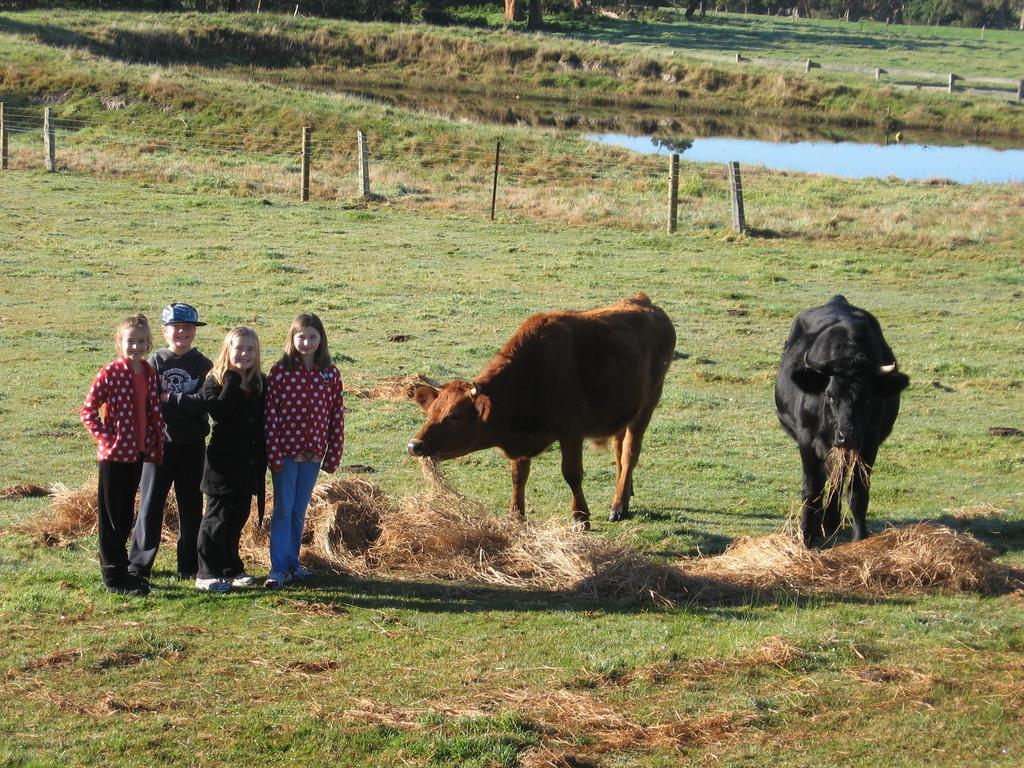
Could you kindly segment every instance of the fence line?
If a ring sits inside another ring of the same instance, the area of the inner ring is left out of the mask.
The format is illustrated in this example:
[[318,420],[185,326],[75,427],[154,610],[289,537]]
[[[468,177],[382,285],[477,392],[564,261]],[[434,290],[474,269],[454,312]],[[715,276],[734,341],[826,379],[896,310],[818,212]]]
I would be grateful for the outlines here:
[[[596,215],[665,227],[664,196],[668,196],[667,231],[676,232],[680,213],[692,220],[745,232],[747,223],[738,165],[679,163],[679,154],[672,154],[666,173],[663,156],[637,156],[625,150],[594,147],[582,153],[542,154],[531,146],[502,139],[490,147],[460,146],[445,138],[415,139],[405,148],[396,145],[397,137],[385,132],[371,134],[361,131],[349,138],[299,125],[291,136],[256,141],[234,130],[232,142],[211,143],[212,132],[189,131],[188,137],[119,127],[114,121],[70,121],[54,116],[50,107],[41,115],[0,105],[0,134],[18,136],[15,158],[17,167],[78,168],[107,170],[172,181],[182,178],[216,189],[235,183],[248,194],[261,189],[301,199],[374,198],[384,191],[396,200],[407,194],[435,196],[447,206],[464,204],[494,219],[501,210],[530,212],[553,202],[552,209],[587,220],[587,205],[605,209]],[[778,206],[778,180],[789,174],[757,167],[744,169],[748,193],[753,191],[755,220],[760,207]],[[191,166],[166,162],[163,153],[176,153],[194,161]],[[44,138],[48,143],[41,164],[37,149]]]

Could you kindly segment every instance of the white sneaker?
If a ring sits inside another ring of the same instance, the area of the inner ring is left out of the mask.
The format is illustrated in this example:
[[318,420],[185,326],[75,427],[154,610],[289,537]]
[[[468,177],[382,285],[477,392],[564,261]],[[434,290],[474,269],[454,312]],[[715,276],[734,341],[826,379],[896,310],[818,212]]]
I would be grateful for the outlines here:
[[312,570],[305,567],[300,564],[296,568],[292,569],[291,574],[292,578],[302,580],[308,579],[313,577],[317,574]]
[[236,588],[249,587],[255,585],[256,581],[256,578],[244,572],[243,572],[234,576],[230,580],[231,586]]
[[266,578],[264,582],[264,587],[272,589],[282,587],[288,580],[284,574],[279,572],[271,572]]
[[201,591],[213,593],[225,593],[231,590],[231,583],[223,579],[215,578],[201,578],[197,577],[195,581],[195,587]]

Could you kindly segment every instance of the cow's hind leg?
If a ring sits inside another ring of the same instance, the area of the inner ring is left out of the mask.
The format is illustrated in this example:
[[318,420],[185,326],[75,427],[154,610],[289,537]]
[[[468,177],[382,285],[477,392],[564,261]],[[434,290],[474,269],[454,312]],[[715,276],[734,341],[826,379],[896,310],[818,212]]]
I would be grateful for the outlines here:
[[574,523],[585,530],[590,528],[590,513],[582,490],[583,468],[582,450],[583,446],[583,438],[560,439],[560,445],[562,457],[562,474],[572,493],[572,514]]
[[526,513],[525,498],[525,490],[530,470],[531,462],[530,458],[512,459],[511,468],[513,487],[513,495],[510,507],[510,514],[525,520]]
[[[623,471],[623,464],[622,459],[623,445],[626,430],[624,429],[612,437],[612,442],[615,456],[616,472],[616,486]],[[632,496],[632,487],[629,490],[629,496]]]
[[822,498],[825,481],[824,463],[815,455],[813,447],[800,446],[800,452],[803,470],[803,478],[802,499],[800,521],[800,530],[805,546],[811,546],[817,538],[821,537],[823,533],[823,519]]
[[613,522],[618,521],[625,517],[628,513],[630,501],[633,491],[632,476],[638,462],[644,435],[653,413],[653,406],[647,408],[627,427],[621,442],[621,455],[615,493],[608,519]]

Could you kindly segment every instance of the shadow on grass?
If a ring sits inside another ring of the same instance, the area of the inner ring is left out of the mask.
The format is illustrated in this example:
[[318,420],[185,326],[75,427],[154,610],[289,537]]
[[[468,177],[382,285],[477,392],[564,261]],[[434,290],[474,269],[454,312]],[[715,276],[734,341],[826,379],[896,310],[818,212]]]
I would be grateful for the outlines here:
[[[749,19],[734,17],[724,21],[711,20],[682,22],[671,24],[628,20],[592,19],[583,24],[568,22],[554,22],[547,25],[546,31],[581,40],[614,44],[629,43],[641,45],[665,46],[673,49],[755,53],[761,52],[778,58],[778,50],[791,46],[820,49],[831,46],[849,47],[864,50],[887,51],[893,44],[892,37],[863,31],[852,25],[847,29],[793,23],[781,21],[766,25],[764,16]],[[899,42],[901,50],[924,52],[932,49],[943,51],[949,47],[949,41],[940,39],[912,38],[901,36]]]
[[278,590],[253,590],[245,592],[246,597],[256,591],[257,600],[280,597],[334,608],[339,612],[352,607],[379,610],[411,610],[424,612],[461,614],[483,612],[550,613],[591,613],[597,611],[603,614],[632,615],[663,611],[713,614],[720,617],[744,620],[762,620],[758,608],[831,605],[910,604],[909,598],[883,598],[852,595],[800,595],[780,590],[739,592],[734,584],[719,583],[702,577],[698,581],[705,587],[671,604],[655,603],[638,599],[626,601],[603,600],[575,591],[526,590],[493,586],[365,578],[336,574],[322,574],[309,583]]

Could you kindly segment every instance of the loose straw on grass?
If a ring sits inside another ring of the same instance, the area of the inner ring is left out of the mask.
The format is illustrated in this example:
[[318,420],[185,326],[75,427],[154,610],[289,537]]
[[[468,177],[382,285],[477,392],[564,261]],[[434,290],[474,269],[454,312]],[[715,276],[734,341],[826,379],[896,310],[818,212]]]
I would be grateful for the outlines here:
[[[796,536],[785,534],[739,539],[721,556],[684,559],[672,564],[653,561],[626,544],[574,533],[568,526],[493,516],[484,507],[453,492],[432,462],[422,463],[431,487],[418,494],[394,500],[373,483],[354,475],[336,475],[317,486],[307,514],[302,553],[318,567],[363,578],[447,581],[564,594],[606,602],[670,604],[683,603],[714,604],[782,590],[813,594],[855,593],[867,596],[885,596],[933,591],[994,593],[1012,591],[1017,575],[993,561],[994,553],[968,534],[924,523],[888,530],[859,542],[821,550],[807,550]],[[27,528],[40,541],[49,545],[66,545],[95,531],[96,486],[88,484],[76,489],[57,486],[51,506]],[[258,526],[252,514],[243,534],[240,550],[247,565],[268,566],[268,525]],[[164,540],[175,540],[177,516],[171,498],[165,513]]]

